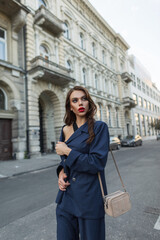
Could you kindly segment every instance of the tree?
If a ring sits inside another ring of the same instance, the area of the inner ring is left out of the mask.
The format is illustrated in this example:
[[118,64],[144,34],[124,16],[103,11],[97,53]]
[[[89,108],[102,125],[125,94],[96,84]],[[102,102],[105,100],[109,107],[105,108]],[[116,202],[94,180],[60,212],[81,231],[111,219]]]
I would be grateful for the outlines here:
[[153,123],[152,121],[151,126],[152,127],[154,127],[156,131],[157,130],[160,130],[160,119],[158,119]]

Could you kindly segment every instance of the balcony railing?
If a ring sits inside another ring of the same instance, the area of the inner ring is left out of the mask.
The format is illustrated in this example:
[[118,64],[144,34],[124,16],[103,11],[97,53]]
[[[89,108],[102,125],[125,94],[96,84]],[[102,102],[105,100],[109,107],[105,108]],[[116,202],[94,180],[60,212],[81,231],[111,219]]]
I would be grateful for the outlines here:
[[135,101],[133,99],[129,97],[124,97],[123,99],[123,103],[124,107],[129,108],[134,108],[136,105]]
[[32,74],[34,79],[37,80],[43,80],[49,82],[51,82],[57,85],[61,85],[62,86],[74,80],[71,76],[71,70],[69,70],[66,68],[60,65],[46,59],[40,56],[38,56],[36,57],[30,61],[31,65],[31,69],[29,71],[30,74]]
[[63,27],[63,22],[54,15],[47,9],[42,5],[41,5],[39,9],[36,11],[35,16],[34,23],[41,26],[45,29],[52,33],[54,35],[58,37],[64,30]]
[[131,75],[127,72],[125,72],[121,74],[121,78],[127,83],[132,82],[133,81]]

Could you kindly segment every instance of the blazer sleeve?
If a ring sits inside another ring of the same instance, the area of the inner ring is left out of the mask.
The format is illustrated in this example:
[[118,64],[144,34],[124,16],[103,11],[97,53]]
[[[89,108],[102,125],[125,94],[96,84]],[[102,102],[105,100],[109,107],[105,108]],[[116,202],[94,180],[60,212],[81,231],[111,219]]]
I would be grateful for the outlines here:
[[[67,157],[63,155],[60,156],[61,160],[61,161],[58,166],[56,172],[57,172],[57,176],[59,176],[60,171],[63,169],[65,164],[64,163],[64,159]],[[60,136],[59,141],[63,142],[64,140],[64,138],[63,129],[65,125],[62,127],[62,128]]]
[[87,172],[93,174],[97,174],[98,171],[102,171],[105,167],[107,160],[109,148],[109,136],[108,127],[106,123],[102,122],[101,121],[95,129],[95,137],[90,146],[90,148],[89,153],[85,154],[72,149],[65,162],[66,165],[73,170],[80,172]]

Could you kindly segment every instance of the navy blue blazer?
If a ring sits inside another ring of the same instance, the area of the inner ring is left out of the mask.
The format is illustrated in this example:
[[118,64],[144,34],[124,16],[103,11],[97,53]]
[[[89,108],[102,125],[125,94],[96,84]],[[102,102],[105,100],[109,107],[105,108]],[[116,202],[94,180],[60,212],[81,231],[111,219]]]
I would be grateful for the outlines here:
[[[57,175],[63,167],[67,175],[67,179],[70,183],[70,186],[67,187],[66,191],[59,190],[56,200],[56,202],[60,208],[69,213],[75,216],[88,219],[95,219],[100,218],[104,216],[104,209],[103,200],[97,173],[100,172],[105,195],[107,194],[107,190],[105,181],[104,170],[107,160],[108,153],[109,149],[109,135],[108,128],[106,123],[101,121],[96,121],[94,125],[94,129],[95,137],[91,144],[87,144],[86,142],[89,136],[88,129],[88,124],[87,122],[77,129],[66,142],[67,146],[72,149],[68,156],[61,156],[61,161],[57,169]],[[60,141],[64,141],[63,128],[62,129],[60,139]]]

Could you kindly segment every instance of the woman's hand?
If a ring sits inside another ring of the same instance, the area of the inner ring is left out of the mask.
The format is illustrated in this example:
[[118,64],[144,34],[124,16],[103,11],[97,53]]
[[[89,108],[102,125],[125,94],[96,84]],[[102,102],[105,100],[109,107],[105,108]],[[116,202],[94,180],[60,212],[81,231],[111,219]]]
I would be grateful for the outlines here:
[[63,181],[66,180],[64,179],[68,177],[67,176],[64,172],[64,169],[62,169],[59,174],[58,185],[59,185],[59,189],[62,191],[66,191],[66,188],[71,184],[67,181],[68,182]]
[[56,153],[59,155],[67,155],[68,156],[71,150],[72,149],[68,148],[68,147],[64,142],[60,142],[60,140],[56,145],[55,150],[56,148]]

